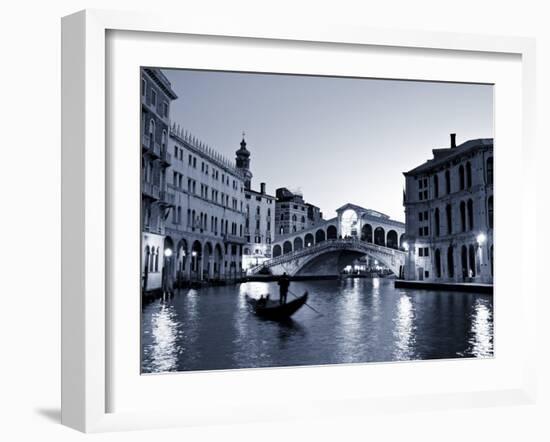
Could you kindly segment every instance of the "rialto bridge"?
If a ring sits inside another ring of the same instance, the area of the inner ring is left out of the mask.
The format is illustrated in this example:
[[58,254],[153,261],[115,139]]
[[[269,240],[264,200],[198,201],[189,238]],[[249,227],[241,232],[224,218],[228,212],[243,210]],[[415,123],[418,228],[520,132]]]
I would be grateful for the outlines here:
[[318,276],[335,275],[358,258],[367,255],[379,261],[397,275],[401,273],[405,260],[405,253],[402,248],[405,229],[404,223],[393,220],[388,216],[376,211],[351,204],[346,204],[337,210],[337,217],[323,222],[309,229],[276,238],[272,246],[272,258],[249,270],[250,274],[269,271],[272,275],[279,275],[285,272],[292,276]]

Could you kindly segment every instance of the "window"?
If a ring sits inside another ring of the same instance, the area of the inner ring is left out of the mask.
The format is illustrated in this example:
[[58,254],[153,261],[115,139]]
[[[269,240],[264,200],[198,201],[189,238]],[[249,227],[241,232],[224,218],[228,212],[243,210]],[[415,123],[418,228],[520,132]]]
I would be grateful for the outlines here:
[[156,91],[152,90],[151,91],[151,105],[154,107],[156,107],[157,101],[157,95]]
[[434,194],[435,198],[439,197],[439,182],[438,175],[434,175]]
[[435,263],[436,273],[436,277],[439,278],[441,277],[441,254],[439,249],[436,249],[435,254]]
[[459,181],[460,187],[459,185],[460,190],[463,190],[465,187],[465,175],[464,166],[462,165],[460,165],[459,170]]
[[486,162],[486,168],[487,180],[487,184],[493,184],[493,157],[489,157]]
[[493,205],[493,195],[489,196],[487,203],[488,211],[488,227],[492,229],[493,227],[493,210],[494,212]]
[[445,178],[446,194],[450,194],[451,192],[451,185],[450,176],[450,172],[451,171],[447,170],[445,172]]
[[462,232],[466,231],[466,205],[463,200],[460,204],[460,214],[461,226],[461,230]]
[[162,107],[162,112],[161,110],[162,116],[167,117],[168,115],[168,103],[165,101],[164,100]]
[[142,96],[145,96],[146,90],[146,83],[145,79],[142,78],[141,81],[141,92]]
[[466,184],[467,188],[470,188],[472,185],[472,172],[471,163],[469,162],[467,162],[466,167]]
[[192,166],[192,159],[193,159],[191,154],[189,154],[188,159],[188,165],[191,166]]
[[440,234],[440,215],[439,208],[436,208],[435,211],[434,218],[435,228],[435,232],[436,236],[439,236]]
[[474,228],[474,221],[473,206],[473,202],[470,198],[467,203],[468,219],[468,226],[469,230],[473,230]]
[[418,253],[418,254],[420,257],[424,256],[424,248],[419,248]]
[[452,208],[450,204],[449,203],[446,207],[446,212],[447,230],[447,234],[452,234]]

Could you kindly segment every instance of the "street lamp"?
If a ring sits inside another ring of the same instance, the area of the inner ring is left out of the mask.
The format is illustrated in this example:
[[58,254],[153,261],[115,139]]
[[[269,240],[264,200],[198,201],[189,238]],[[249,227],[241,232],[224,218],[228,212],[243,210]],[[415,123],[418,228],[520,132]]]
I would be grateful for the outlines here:
[[484,244],[487,238],[485,234],[483,233],[479,233],[476,238],[477,241],[480,246]]
[[406,251],[410,250],[409,249],[409,246],[407,242],[405,240],[402,245],[403,249]]

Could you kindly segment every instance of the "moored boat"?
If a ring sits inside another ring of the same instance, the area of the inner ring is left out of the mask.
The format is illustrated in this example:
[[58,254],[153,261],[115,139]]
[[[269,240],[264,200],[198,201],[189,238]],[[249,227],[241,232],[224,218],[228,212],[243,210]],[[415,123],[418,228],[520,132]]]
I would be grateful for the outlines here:
[[281,304],[277,301],[264,298],[262,299],[255,299],[247,295],[245,295],[247,302],[255,314],[266,319],[277,320],[283,320],[289,318],[307,302],[308,296],[308,292],[305,292],[303,295],[295,299],[284,304]]

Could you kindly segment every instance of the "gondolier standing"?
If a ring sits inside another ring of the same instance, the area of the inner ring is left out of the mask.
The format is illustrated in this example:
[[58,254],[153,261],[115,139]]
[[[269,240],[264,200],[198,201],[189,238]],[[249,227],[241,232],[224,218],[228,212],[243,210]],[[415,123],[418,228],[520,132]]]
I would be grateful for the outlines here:
[[285,272],[280,279],[279,278],[278,284],[280,288],[280,304],[285,304],[287,299],[288,289],[289,291],[290,280],[286,272]]

